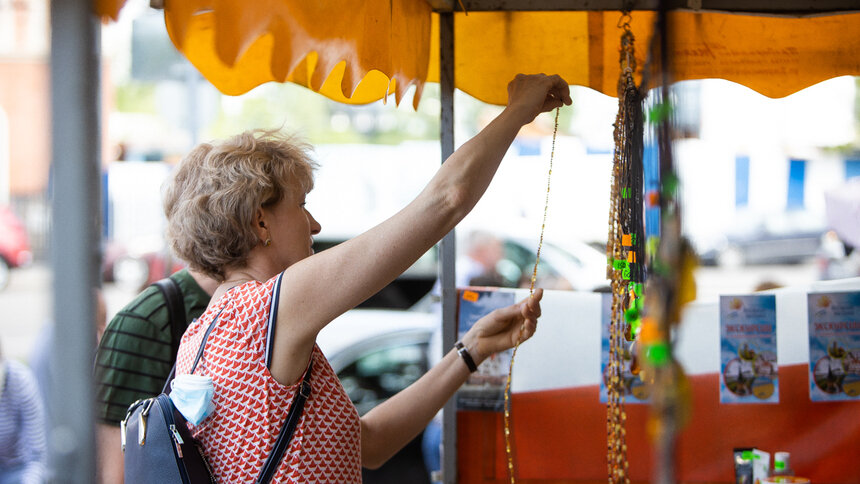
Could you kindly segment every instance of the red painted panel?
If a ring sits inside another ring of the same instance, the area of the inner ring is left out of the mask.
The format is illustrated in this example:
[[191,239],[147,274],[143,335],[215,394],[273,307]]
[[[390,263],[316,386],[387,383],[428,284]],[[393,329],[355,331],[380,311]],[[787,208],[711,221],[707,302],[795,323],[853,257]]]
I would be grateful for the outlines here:
[[[718,374],[699,375],[690,378],[692,389],[692,419],[680,436],[677,457],[678,479],[683,482],[733,482],[732,448],[736,447],[754,447],[770,452],[789,451],[795,474],[809,478],[815,483],[860,483],[860,402],[810,402],[808,392],[808,366],[801,364],[780,367],[780,404],[720,404]],[[581,482],[607,482],[605,404],[599,403],[597,386],[589,386],[548,391],[514,394],[513,399],[513,431],[518,482],[564,483]],[[501,413],[460,412],[458,416],[458,466],[460,483],[508,483]],[[651,481],[651,445],[645,429],[649,408],[645,405],[626,405],[629,475],[633,481]]]

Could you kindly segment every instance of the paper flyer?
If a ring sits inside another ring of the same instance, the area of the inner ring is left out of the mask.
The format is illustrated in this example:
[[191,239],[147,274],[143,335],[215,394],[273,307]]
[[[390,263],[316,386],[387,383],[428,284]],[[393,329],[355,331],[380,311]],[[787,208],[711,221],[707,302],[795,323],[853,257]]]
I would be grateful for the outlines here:
[[809,364],[810,400],[815,401],[835,401],[839,400],[860,401],[860,292],[808,293],[809,345],[810,360]]
[[730,295],[720,297],[720,343],[721,353],[720,403],[779,403],[779,392],[776,337],[776,297],[772,295]]
[[[476,410],[504,412],[504,393],[511,358],[512,350],[508,350],[492,356],[480,364],[477,371],[473,373],[457,393],[457,408],[463,410]],[[515,303],[515,296],[513,292],[484,289],[479,290],[467,288],[458,291],[459,302],[458,306],[458,338],[462,338],[465,333],[482,317],[495,309],[508,306]]]
[[[631,353],[631,345],[622,336],[623,345],[621,349],[621,376],[623,384],[624,403],[648,403],[649,389],[638,375],[634,375],[632,371],[633,357]],[[610,341],[610,317],[612,297],[611,293],[603,293],[601,303],[601,358],[600,399],[600,403],[608,403],[607,387]]]

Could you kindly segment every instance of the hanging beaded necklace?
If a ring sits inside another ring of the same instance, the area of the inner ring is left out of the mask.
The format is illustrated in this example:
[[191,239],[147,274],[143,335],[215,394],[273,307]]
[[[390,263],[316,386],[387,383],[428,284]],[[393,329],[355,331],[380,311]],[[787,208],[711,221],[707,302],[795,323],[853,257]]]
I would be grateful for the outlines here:
[[[504,394],[504,429],[505,445],[509,475],[511,484],[515,484],[514,463],[512,448],[510,391],[515,356],[522,340],[518,339],[512,351],[506,382]],[[536,253],[536,259],[530,280],[529,297],[533,297],[541,251],[543,243],[548,209],[552,170],[557,134],[560,108],[556,108],[549,166],[547,177],[547,185],[542,222],[538,247]]]
[[610,311],[608,361],[606,372],[607,404],[607,449],[608,483],[613,484],[629,484],[626,436],[626,413],[624,404],[627,387],[623,380],[624,366],[622,354],[628,353],[632,359],[630,371],[635,375],[639,374],[635,340],[639,332],[640,320],[639,314],[642,307],[642,284],[644,280],[644,245],[642,211],[642,118],[641,95],[633,77],[636,67],[633,35],[631,29],[629,11],[623,11],[619,26],[623,31],[621,36],[620,65],[621,70],[618,83],[618,111],[614,127],[614,150],[607,245],[607,258],[611,263],[607,269],[607,277],[611,282],[612,303]]

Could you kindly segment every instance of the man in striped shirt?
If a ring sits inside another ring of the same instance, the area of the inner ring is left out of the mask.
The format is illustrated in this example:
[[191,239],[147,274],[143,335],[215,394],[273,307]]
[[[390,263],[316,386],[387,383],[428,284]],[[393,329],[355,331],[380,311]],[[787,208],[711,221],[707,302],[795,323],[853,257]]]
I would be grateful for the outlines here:
[[0,359],[0,436],[0,484],[41,484],[47,480],[47,455],[45,417],[44,406],[34,377],[30,369],[18,361]]
[[[125,418],[128,407],[138,399],[148,398],[160,393],[173,366],[176,356],[173,352],[171,323],[167,301],[159,288],[151,285],[128,304],[110,321],[99,344],[95,366],[96,400],[96,418],[100,423],[98,431],[100,481],[106,483],[123,482],[123,459],[120,440],[120,422]],[[219,283],[214,280],[195,272],[184,269],[169,277],[178,285],[182,294],[186,318],[181,324],[183,329],[206,309],[212,293]]]

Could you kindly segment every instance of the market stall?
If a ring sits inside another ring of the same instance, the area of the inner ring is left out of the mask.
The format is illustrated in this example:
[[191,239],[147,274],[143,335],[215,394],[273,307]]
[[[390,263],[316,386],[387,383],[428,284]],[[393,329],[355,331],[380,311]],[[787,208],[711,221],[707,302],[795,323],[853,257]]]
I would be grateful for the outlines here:
[[[457,88],[490,103],[504,103],[504,83],[518,71],[557,72],[573,83],[614,95],[625,66],[618,61],[619,41],[625,23],[641,47],[628,62],[636,84],[644,78],[671,81],[718,77],[738,82],[769,96],[784,96],[825,79],[841,75],[860,75],[860,39],[856,36],[860,19],[851,2],[783,2],[779,7],[767,2],[667,2],[672,11],[664,19],[663,54],[673,61],[671,72],[648,56],[659,5],[645,2],[508,2],[396,0],[363,2],[343,16],[343,5],[285,1],[260,3],[260,9],[241,1],[164,2],[166,25],[177,47],[222,93],[239,94],[267,81],[299,83],[341,102],[365,103],[391,95],[397,103],[413,88],[413,102],[418,104],[424,82],[440,82],[442,87],[443,159],[453,151],[453,90]],[[514,439],[518,444],[517,475],[524,480],[563,482],[606,479],[603,437],[607,418],[605,406],[596,401],[596,386],[566,391],[514,393]],[[840,416],[818,424],[810,418],[810,449],[822,449],[821,442],[835,445],[804,466],[836,469],[819,477],[836,482],[851,469],[839,452],[857,452],[858,430],[835,422],[857,421],[857,403],[828,403],[826,409],[808,401],[772,411],[770,421],[742,406],[713,408],[715,375],[692,376],[693,398],[710,415],[725,411],[714,420],[694,418],[677,446],[677,480],[725,480],[721,464],[712,468],[701,463],[702,454],[684,438],[722,442],[723,422],[737,418],[745,430],[754,422],[793,423],[811,412]],[[507,468],[498,415],[461,414],[456,424],[453,410],[447,416],[445,481],[506,482]],[[69,36],[55,35],[56,61],[63,47],[85,62],[57,65],[68,70],[55,72],[54,79],[77,78],[81,102],[97,103],[96,91],[82,81],[94,41],[61,43],[82,32],[81,39],[93,39],[92,25],[78,15]],[[86,194],[87,177],[82,175],[54,205],[82,212],[68,217],[69,228],[58,227],[55,241],[71,241],[79,260],[87,260],[89,232],[73,226],[86,227]],[[644,421],[644,407],[628,408],[624,466],[635,481],[652,476],[646,435],[633,424]],[[55,126],[55,158],[71,135],[86,139],[99,118],[91,107],[68,107],[55,95],[55,115],[69,117]],[[456,294],[453,282],[453,240],[450,236],[442,246],[444,344],[454,343]],[[565,433],[562,428],[545,440],[548,429],[537,418],[549,410],[552,415],[578,415],[594,427],[574,426],[578,434]],[[98,157],[85,150],[63,159],[64,167],[90,167]],[[59,308],[87,298],[65,288],[61,280],[56,294]],[[115,18],[124,1],[96,1],[99,14]],[[593,468],[554,449],[569,443],[570,454],[592,455]],[[785,368],[782,382],[800,382],[807,368]],[[788,435],[777,431],[760,445],[778,446]],[[63,123],[85,116],[88,121],[63,133]],[[55,34],[63,34],[63,17],[54,15]],[[87,321],[85,308],[74,318]],[[87,273],[70,268],[63,274]],[[58,323],[71,316],[57,313]],[[463,464],[456,466],[454,448]],[[57,14],[70,12],[55,6]],[[461,445],[455,445],[455,427]]]

